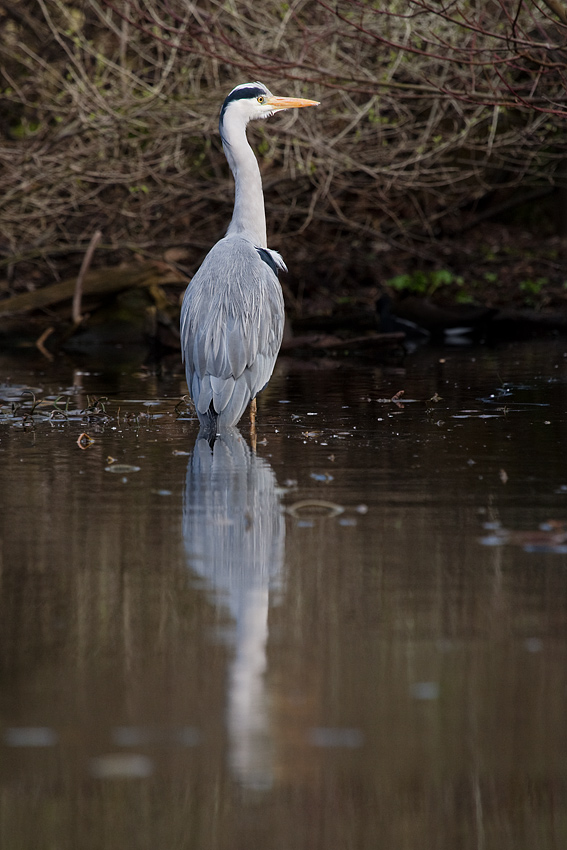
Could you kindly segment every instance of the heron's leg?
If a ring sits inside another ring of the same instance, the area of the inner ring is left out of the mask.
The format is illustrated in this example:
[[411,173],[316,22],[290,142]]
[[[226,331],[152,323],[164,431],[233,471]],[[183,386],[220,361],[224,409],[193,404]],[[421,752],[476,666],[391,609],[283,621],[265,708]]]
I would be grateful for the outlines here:
[[256,443],[257,439],[256,430],[256,423],[257,403],[256,398],[253,398],[250,404],[250,435],[252,450],[254,453],[256,450]]

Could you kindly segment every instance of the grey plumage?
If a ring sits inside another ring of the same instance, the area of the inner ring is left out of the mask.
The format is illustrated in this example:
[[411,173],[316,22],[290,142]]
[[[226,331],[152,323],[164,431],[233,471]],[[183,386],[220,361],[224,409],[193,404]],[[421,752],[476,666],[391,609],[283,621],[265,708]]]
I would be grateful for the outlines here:
[[283,336],[284,308],[282,292],[277,276],[261,258],[252,243],[243,236],[234,233],[219,241],[208,254],[192,282],[183,303],[181,334],[186,359],[187,381],[200,419],[203,424],[213,424],[214,416],[209,411],[212,403],[220,424],[233,425],[240,419],[247,405],[264,387],[270,378]]
[[235,179],[235,203],[233,216],[226,235],[211,249],[186,290],[181,311],[181,344],[188,386],[201,424],[210,431],[237,424],[249,402],[263,389],[271,377],[283,335],[284,303],[276,269],[285,269],[285,264],[278,253],[267,248],[265,215],[261,178],[256,158],[246,139],[246,126],[249,120],[267,117],[278,110],[301,106],[316,105],[315,101],[274,97],[261,82],[236,86],[223,103],[219,127],[224,150]]

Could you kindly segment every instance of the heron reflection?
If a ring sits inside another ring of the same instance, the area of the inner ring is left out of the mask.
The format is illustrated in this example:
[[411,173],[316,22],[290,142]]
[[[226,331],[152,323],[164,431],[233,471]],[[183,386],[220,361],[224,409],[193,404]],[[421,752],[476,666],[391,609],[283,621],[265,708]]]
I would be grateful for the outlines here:
[[269,703],[264,677],[267,663],[268,611],[281,586],[285,539],[285,524],[274,472],[267,462],[253,453],[237,429],[230,427],[212,441],[209,433],[200,432],[188,464],[183,513],[183,535],[190,568],[208,583],[218,603],[226,606],[235,624],[233,643],[234,655],[229,674],[227,712],[231,768],[236,778],[248,787],[267,787],[272,783],[273,767]]

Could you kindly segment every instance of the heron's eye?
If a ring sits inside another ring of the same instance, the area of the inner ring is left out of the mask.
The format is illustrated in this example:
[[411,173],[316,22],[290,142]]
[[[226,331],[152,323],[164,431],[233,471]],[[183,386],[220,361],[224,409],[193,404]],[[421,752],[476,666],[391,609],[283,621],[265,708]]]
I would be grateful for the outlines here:
[[264,103],[266,99],[265,96],[258,96],[257,98],[257,102],[261,104],[263,104]]

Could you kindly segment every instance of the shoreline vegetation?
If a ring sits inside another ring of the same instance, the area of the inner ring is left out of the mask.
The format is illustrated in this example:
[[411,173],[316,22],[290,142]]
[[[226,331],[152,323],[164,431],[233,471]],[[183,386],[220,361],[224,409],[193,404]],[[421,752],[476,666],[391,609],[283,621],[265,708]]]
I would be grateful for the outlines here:
[[[227,226],[232,211],[232,185],[217,133],[218,112],[225,94],[239,81],[261,79],[277,94],[305,96],[322,101],[313,115],[291,114],[249,130],[263,175],[270,246],[283,254],[290,271],[282,280],[291,332],[308,348],[344,348],[342,333],[372,349],[380,335],[402,333],[392,318],[404,318],[430,330],[474,316],[484,330],[498,316],[516,317],[515,331],[564,330],[567,299],[567,102],[567,7],[553,0],[519,2],[512,17],[506,0],[462,10],[426,0],[390,1],[377,7],[362,0],[222,3],[206,0],[196,5],[180,0],[15,0],[0,11],[0,345],[12,345],[19,336],[34,338],[46,351],[88,326],[94,332],[111,316],[174,348],[180,295],[205,254]],[[288,350],[301,349],[287,338]]]

